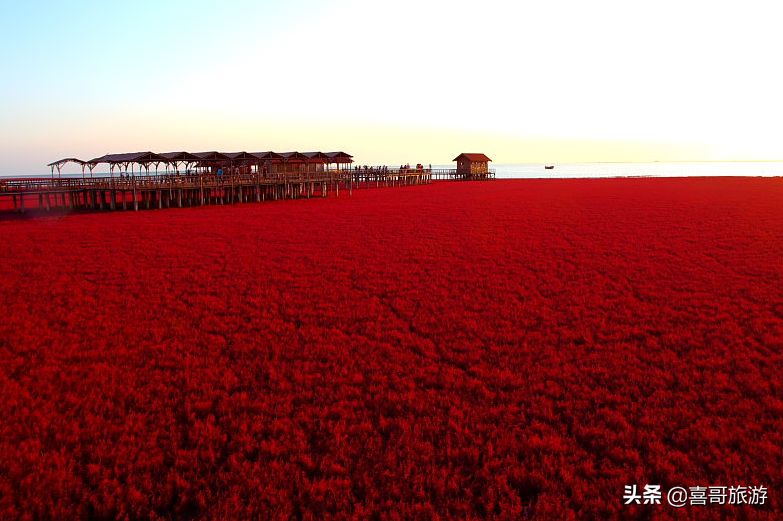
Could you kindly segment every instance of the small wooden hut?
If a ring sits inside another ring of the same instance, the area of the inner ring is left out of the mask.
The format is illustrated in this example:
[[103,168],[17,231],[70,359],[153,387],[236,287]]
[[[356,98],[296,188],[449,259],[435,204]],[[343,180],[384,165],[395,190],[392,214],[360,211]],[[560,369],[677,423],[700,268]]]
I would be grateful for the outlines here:
[[457,162],[457,175],[467,178],[480,179],[488,178],[490,174],[488,163],[492,160],[484,154],[480,153],[463,153],[452,160]]

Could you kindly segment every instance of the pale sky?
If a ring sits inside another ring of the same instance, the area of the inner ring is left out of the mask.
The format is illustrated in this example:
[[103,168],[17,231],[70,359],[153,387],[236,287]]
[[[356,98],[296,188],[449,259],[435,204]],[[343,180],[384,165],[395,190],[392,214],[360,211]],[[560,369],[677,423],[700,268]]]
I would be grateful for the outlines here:
[[536,162],[689,160],[783,160],[783,93],[781,8],[773,1],[629,1],[591,0],[483,1],[399,0],[384,2],[350,0],[226,1],[30,1],[6,4],[0,24],[0,51],[4,72],[0,90],[0,175],[48,173],[47,162],[72,155],[86,160],[103,154],[135,151],[346,150],[361,164],[447,163],[460,152],[484,152],[497,163]]

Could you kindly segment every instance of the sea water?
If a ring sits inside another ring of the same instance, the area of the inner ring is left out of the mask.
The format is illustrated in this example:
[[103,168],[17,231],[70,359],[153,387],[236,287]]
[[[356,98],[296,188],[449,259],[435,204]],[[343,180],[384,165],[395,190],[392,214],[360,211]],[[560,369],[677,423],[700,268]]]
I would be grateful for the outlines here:
[[[554,168],[546,170],[544,164],[529,163],[513,164],[498,164],[490,163],[490,169],[495,170],[497,178],[595,178],[618,177],[662,177],[725,176],[762,176],[766,177],[783,176],[783,161],[761,161],[757,162],[663,162],[641,163],[550,163]],[[454,164],[449,165],[433,165],[433,168],[455,168]]]

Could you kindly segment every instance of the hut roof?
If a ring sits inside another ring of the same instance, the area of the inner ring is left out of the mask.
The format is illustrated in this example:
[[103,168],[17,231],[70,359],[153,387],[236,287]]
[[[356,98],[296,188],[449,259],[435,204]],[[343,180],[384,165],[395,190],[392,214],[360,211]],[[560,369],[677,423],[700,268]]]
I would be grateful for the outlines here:
[[467,159],[472,162],[486,162],[493,161],[484,154],[478,153],[463,153],[458,156],[451,161],[457,161],[463,158]]
[[91,164],[106,163],[112,164],[125,163],[140,163],[167,162],[168,160],[161,155],[149,151],[145,152],[138,152],[118,154],[108,154],[85,162]]

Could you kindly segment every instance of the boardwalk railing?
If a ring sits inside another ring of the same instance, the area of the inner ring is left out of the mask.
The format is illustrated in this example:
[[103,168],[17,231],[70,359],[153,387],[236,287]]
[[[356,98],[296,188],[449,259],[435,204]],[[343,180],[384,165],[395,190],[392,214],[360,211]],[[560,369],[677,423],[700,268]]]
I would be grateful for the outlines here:
[[488,169],[487,172],[470,174],[458,173],[457,169],[431,169],[431,178],[435,180],[477,180],[494,179],[496,174],[494,169]]
[[89,189],[124,190],[155,188],[198,188],[204,186],[219,186],[269,184],[308,182],[331,182],[342,180],[342,175],[334,173],[320,173],[316,174],[273,174],[265,176],[253,174],[238,175],[182,174],[120,175],[80,178],[56,178],[10,179],[0,180],[0,192],[23,191],[27,192],[44,191],[64,191]]
[[434,179],[486,179],[494,177],[494,173],[466,176],[450,169],[367,167],[355,167],[351,169],[333,171],[259,174],[255,173],[237,174],[187,173],[123,174],[97,177],[33,178],[0,179],[0,202],[12,199],[14,211],[25,212],[25,204],[37,200],[39,210],[49,210],[53,208],[102,210],[151,208],[213,204],[224,204],[303,197],[338,195],[341,188],[350,192],[362,188],[427,184]]
[[357,185],[367,184],[368,185],[380,185],[381,182],[387,182],[390,180],[399,179],[424,177],[429,180],[474,180],[495,179],[495,169],[488,169],[487,172],[467,174],[459,173],[457,169],[445,168],[399,168],[377,167],[357,167],[348,171]]

